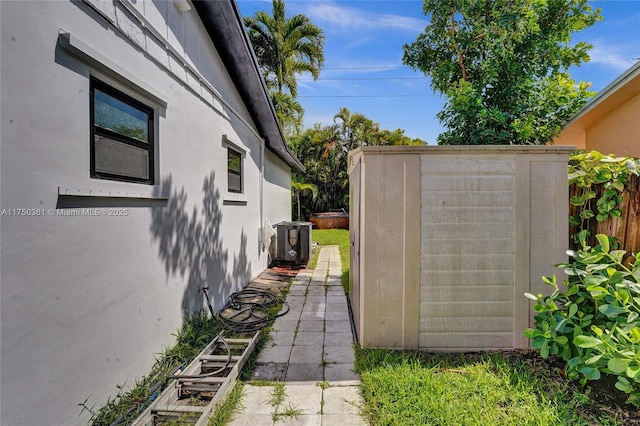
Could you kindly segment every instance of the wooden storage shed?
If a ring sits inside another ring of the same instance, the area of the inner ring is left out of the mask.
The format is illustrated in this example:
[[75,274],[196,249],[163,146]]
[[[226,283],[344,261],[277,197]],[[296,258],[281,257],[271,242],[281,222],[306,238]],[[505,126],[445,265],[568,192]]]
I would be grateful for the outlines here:
[[528,347],[528,341],[521,333],[532,324],[534,314],[529,300],[522,294],[550,292],[540,277],[558,272],[553,265],[567,260],[568,234],[568,204],[567,165],[572,146],[427,146],[423,147],[361,147],[349,154],[351,267],[350,296],[359,343],[368,347],[457,351]]

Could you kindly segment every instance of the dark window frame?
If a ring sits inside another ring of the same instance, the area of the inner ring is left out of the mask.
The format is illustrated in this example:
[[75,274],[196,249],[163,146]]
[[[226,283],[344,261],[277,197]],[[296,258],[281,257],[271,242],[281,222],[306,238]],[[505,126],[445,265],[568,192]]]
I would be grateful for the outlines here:
[[[95,78],[91,78],[90,83],[90,177],[100,179],[111,180],[135,183],[154,184],[155,178],[155,131],[154,133],[155,112],[154,108],[147,105],[103,82]],[[143,142],[135,139],[107,129],[101,128],[95,125],[95,113],[94,90],[96,89],[126,104],[147,114],[147,130],[148,142]],[[121,143],[145,150],[148,154],[148,167],[149,175],[148,179],[120,174],[116,174],[96,171],[96,164],[95,149],[96,135],[105,137]]]
[[[242,194],[244,189],[243,168],[243,153],[230,147],[227,147],[227,177],[228,175],[227,184],[227,190],[231,193]],[[231,156],[232,154],[238,158],[239,166],[239,171],[233,170],[229,167]],[[231,187],[229,175],[234,175],[239,176],[239,182],[240,184],[238,189]]]

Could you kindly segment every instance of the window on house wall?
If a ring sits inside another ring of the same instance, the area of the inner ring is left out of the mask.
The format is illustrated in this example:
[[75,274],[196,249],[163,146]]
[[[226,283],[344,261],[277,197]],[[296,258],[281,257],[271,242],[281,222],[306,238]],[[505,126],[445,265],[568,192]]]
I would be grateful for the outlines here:
[[97,80],[92,79],[90,88],[91,106],[90,116],[91,122],[91,164],[90,171],[91,177],[95,178],[152,184],[154,183],[154,109]]
[[242,176],[242,154],[229,147],[227,148],[228,154],[228,191],[235,193],[242,193],[242,185],[243,181]]

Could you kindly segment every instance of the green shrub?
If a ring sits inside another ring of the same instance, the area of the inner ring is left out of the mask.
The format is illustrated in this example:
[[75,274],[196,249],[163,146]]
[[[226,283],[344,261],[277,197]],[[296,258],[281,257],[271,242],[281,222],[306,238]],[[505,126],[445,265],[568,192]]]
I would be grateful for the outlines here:
[[550,278],[544,277],[543,281],[554,288],[551,296],[524,294],[536,302],[534,309],[537,313],[535,320],[535,328],[525,330],[524,335],[532,340],[532,346],[540,350],[541,356],[558,355],[566,361],[567,376],[571,379],[579,379],[583,385],[588,380],[598,380],[603,373],[619,376],[615,387],[628,395],[628,402],[640,407],[640,253],[635,255],[633,264],[623,265],[622,260],[626,252],[622,250],[610,250],[610,238],[603,234],[596,235],[598,245],[592,248],[586,244],[586,232],[581,232],[580,239],[582,250],[568,252],[574,262],[555,265],[564,270],[568,277],[560,287],[557,283],[555,275]]
[[638,176],[640,172],[640,160],[628,157],[616,157],[609,155],[604,155],[596,151],[585,152],[577,151],[571,155],[568,168],[568,182],[570,187],[575,186],[575,191],[570,199],[570,203],[578,208],[575,215],[569,217],[569,224],[579,229],[572,237],[573,242],[578,242],[578,232],[591,229],[591,222],[594,218],[598,222],[603,222],[608,219],[622,216],[621,204],[623,200],[623,194],[630,176]]

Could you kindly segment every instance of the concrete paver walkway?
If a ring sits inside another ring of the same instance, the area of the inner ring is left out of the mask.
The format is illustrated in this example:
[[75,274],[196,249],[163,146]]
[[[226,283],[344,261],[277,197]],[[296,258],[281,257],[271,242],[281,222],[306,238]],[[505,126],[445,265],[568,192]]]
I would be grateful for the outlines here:
[[269,340],[259,355],[253,379],[261,381],[260,385],[245,384],[241,407],[235,414],[231,425],[333,425],[367,425],[360,413],[362,402],[359,392],[359,377],[353,372],[354,366],[353,338],[347,300],[341,284],[341,266],[338,246],[322,247],[315,270],[300,270],[290,288],[286,298],[290,311],[276,320],[272,328]]

